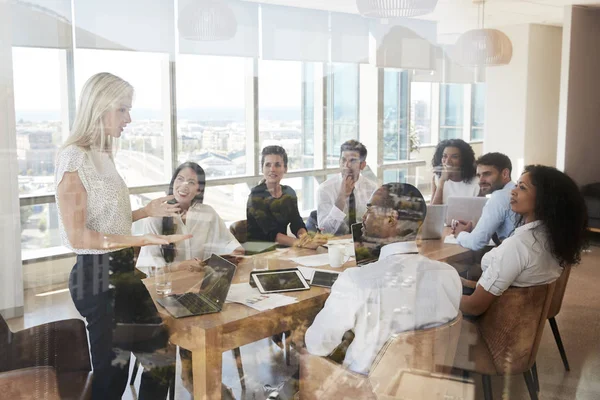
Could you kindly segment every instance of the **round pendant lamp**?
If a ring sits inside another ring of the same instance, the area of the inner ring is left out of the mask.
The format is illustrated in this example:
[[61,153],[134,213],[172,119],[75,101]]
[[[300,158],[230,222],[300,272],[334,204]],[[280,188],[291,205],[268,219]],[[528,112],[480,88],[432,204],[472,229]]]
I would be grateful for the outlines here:
[[225,3],[220,0],[191,0],[189,4],[183,8],[179,14],[178,27],[181,38],[193,41],[209,41],[228,40],[235,36],[237,29],[237,22],[234,13]]
[[435,9],[438,0],[357,0],[357,5],[359,13],[365,17],[380,18],[412,17],[419,16],[431,13]]
[[461,64],[467,66],[492,66],[505,65],[510,63],[512,56],[512,43],[506,34],[496,29],[475,29],[463,33],[458,39],[455,46],[457,61]]

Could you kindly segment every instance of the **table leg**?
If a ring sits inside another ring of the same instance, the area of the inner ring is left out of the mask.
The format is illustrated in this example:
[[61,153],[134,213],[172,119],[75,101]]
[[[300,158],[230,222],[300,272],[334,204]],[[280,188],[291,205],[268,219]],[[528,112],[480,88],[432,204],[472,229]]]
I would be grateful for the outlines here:
[[201,400],[221,400],[222,366],[222,357],[221,344],[218,336],[216,332],[206,331],[202,331],[197,333],[196,339],[200,345],[196,349],[192,351],[192,359],[194,383],[194,399]]

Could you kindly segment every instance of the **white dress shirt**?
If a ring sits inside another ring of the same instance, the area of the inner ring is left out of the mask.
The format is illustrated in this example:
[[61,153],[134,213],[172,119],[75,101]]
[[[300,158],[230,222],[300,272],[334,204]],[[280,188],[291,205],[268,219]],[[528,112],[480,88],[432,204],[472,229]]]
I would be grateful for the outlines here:
[[[186,222],[184,223],[179,215],[175,217],[176,228],[176,234],[192,234],[193,238],[176,243],[176,256],[174,261],[178,262],[198,258],[202,260],[208,258],[213,254],[230,254],[240,245],[223,221],[212,207],[206,204],[196,203],[190,207],[186,214]],[[141,267],[164,266],[165,262],[161,252],[161,245],[142,246],[136,266]],[[152,234],[162,234],[162,217],[149,217],[144,220],[144,232]]]
[[427,328],[445,323],[455,318],[458,314],[462,288],[459,276],[454,268],[445,263],[434,261],[420,255],[399,254],[401,247],[390,244],[383,247],[378,261],[359,268],[350,268],[342,273],[332,287],[330,296],[306,333],[305,340],[307,349],[310,353],[321,356],[329,355],[340,343],[346,330],[353,330],[356,336],[347,351],[343,365],[358,373],[367,374],[373,361],[381,348],[393,334],[405,331]]
[[477,283],[490,293],[499,296],[510,286],[527,287],[545,284],[555,281],[562,274],[562,269],[557,261],[550,251],[546,229],[539,220],[517,227],[513,236],[506,239],[500,246],[493,249],[483,256],[481,263],[483,273]]
[[510,236],[514,229],[517,220],[517,216],[512,210],[510,205],[511,191],[516,185],[512,182],[508,182],[502,189],[494,191],[490,196],[483,209],[481,217],[472,232],[461,232],[457,237],[458,244],[466,248],[473,250],[478,250],[483,248],[488,244],[494,233],[497,233],[498,238],[502,240]]
[[[350,232],[350,228],[347,224],[348,202],[347,200],[344,209],[340,210],[335,204],[342,186],[342,175],[339,174],[327,180],[320,185],[317,192],[317,212],[318,226],[321,231],[325,233],[336,234],[345,234]],[[366,178],[361,173],[354,187],[354,192],[356,204],[356,221],[360,222],[364,213],[366,212],[366,205],[374,191],[378,188],[376,183]]]

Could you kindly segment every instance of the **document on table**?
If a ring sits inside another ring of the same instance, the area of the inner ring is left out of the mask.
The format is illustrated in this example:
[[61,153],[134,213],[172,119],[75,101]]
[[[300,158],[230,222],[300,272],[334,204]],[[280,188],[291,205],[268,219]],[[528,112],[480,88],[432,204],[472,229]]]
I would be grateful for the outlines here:
[[328,253],[320,254],[300,257],[290,258],[290,260],[300,265],[310,267],[314,267],[319,266],[328,265],[329,263]]
[[269,294],[261,294],[257,289],[252,287],[247,283],[242,283],[238,284],[231,284],[226,301],[227,302],[232,302],[239,303],[260,311],[264,311],[298,302],[296,298],[289,296],[275,293]]
[[[446,244],[458,244],[457,237],[456,239],[452,234],[445,237],[444,242]],[[496,245],[491,238],[488,244],[490,246],[496,246]]]
[[417,254],[419,253],[416,241],[408,241],[406,242],[398,242],[394,243],[394,254]]

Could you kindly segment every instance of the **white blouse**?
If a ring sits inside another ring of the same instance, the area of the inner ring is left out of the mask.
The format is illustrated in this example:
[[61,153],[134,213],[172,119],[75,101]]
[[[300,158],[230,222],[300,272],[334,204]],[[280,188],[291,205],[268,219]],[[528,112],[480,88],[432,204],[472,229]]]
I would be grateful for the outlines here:
[[[446,180],[443,189],[443,204],[447,204],[448,197],[477,197],[480,192],[479,182],[476,176],[467,183],[463,181],[457,182],[450,180]],[[439,177],[436,173],[434,176],[436,186],[440,187],[439,186]]]
[[[87,202],[86,229],[106,234],[125,235],[131,235],[132,219],[132,213],[128,189],[126,184],[118,173],[113,160],[108,153],[91,150],[87,150],[75,145],[70,145],[58,153],[55,171],[55,190],[63,179],[65,172],[77,172],[80,179],[87,193]],[[70,210],[61,210],[60,204],[57,197],[57,205],[60,236],[63,244],[77,254],[101,254],[110,252],[115,250],[74,249],[70,243],[63,224],[62,215]]]
[[541,221],[535,221],[516,228],[513,236],[504,240],[502,244],[484,255],[481,262],[483,274],[477,283],[490,293],[499,296],[510,286],[527,287],[551,283],[560,277],[562,270],[558,262],[550,251],[546,229],[541,225]]
[[[176,244],[176,255],[174,261],[178,262],[197,258],[204,260],[213,254],[231,254],[240,244],[226,226],[224,222],[212,207],[206,204],[196,203],[187,211],[185,224],[179,216],[175,216],[176,234],[193,234],[192,238]],[[161,252],[161,246],[142,246],[136,265],[138,268],[142,267],[163,266],[165,262]],[[149,217],[144,220],[144,232],[152,234],[162,234],[162,217]]]

